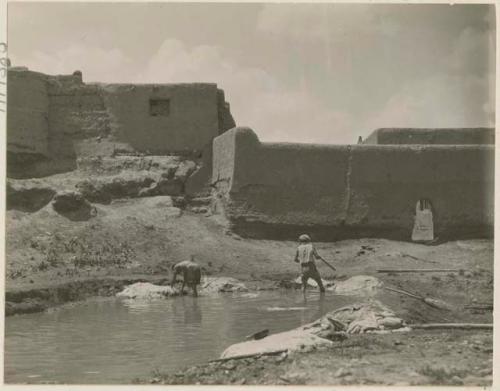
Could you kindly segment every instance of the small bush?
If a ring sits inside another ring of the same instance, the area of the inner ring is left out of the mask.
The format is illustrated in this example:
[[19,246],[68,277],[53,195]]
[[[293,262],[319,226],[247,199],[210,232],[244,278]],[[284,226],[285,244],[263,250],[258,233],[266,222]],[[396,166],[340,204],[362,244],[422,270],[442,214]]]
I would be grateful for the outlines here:
[[418,369],[418,373],[428,377],[430,380],[430,384],[437,385],[447,384],[451,384],[451,379],[455,376],[462,378],[467,375],[467,371],[454,368],[449,369],[440,367],[434,367],[427,365],[419,370]]
[[118,244],[110,244],[110,243],[90,245],[86,243],[80,243],[75,255],[72,259],[74,266],[78,268],[91,267],[104,267],[115,266],[122,267],[135,259],[135,252],[125,241]]

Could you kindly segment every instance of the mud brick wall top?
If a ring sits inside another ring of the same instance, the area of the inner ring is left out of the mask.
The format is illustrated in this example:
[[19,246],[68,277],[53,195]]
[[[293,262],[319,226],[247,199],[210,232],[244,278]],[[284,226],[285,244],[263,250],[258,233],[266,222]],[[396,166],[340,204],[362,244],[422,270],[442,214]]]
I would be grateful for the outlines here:
[[446,128],[434,129],[412,128],[384,128],[378,129],[371,133],[362,144],[400,145],[407,144],[423,144],[446,145],[491,145],[495,143],[495,128]]

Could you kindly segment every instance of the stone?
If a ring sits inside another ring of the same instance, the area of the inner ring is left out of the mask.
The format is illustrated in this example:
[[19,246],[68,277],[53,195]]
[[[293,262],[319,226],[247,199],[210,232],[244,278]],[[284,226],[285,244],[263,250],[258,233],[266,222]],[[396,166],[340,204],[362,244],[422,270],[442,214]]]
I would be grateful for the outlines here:
[[203,206],[195,206],[197,207],[192,207],[191,210],[192,212],[200,214],[206,214],[208,212],[208,208]]
[[179,180],[184,183],[189,176],[196,170],[196,163],[192,161],[187,160],[182,162],[181,162],[177,169],[175,173],[175,178]]
[[352,375],[352,372],[349,370],[344,368],[340,368],[335,372],[334,376],[337,377],[343,377],[347,376]]
[[166,218],[179,217],[182,215],[182,210],[178,208],[174,207],[168,207],[164,210]]
[[492,375],[492,368],[485,368],[480,370],[476,373],[480,376],[487,376]]
[[72,191],[63,191],[55,195],[52,202],[52,205],[55,211],[73,221],[81,221],[90,219],[93,214],[93,207],[85,198],[81,193]]
[[459,377],[457,376],[453,376],[450,380],[451,384],[456,385],[462,385],[464,384],[463,380]]
[[7,181],[6,194],[7,210],[13,209],[31,213],[39,210],[49,203],[57,192],[49,187],[34,182],[22,181]]
[[234,370],[236,367],[235,363],[232,361],[227,361],[229,362],[225,363],[223,367],[228,370]]
[[111,195],[105,190],[104,186],[101,182],[88,180],[84,180],[76,184],[76,187],[81,194],[88,200],[91,202],[99,203],[103,204],[107,204],[111,203],[112,199]]

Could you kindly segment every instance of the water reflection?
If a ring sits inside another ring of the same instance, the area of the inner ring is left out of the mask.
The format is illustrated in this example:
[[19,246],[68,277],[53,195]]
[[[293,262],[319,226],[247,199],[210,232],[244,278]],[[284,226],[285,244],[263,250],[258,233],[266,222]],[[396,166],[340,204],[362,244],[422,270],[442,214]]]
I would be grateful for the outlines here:
[[315,315],[314,318],[317,319],[321,317],[326,311],[325,310],[325,294],[324,292],[320,292],[319,298],[317,306],[317,310]]
[[[299,292],[263,292],[258,295],[224,295],[194,298],[190,296],[149,301],[111,299],[85,302],[46,313],[20,315],[6,318],[5,363],[5,379],[7,383],[54,381],[66,383],[128,383],[135,377],[146,377],[155,368],[171,372],[218,357],[225,348],[260,330],[269,329],[271,333],[285,331],[310,322],[322,316],[326,312],[348,303],[346,297],[322,295],[309,291],[306,298]],[[290,308],[295,310],[266,311],[270,307]]]
[[184,307],[184,323],[187,324],[197,325],[201,325],[202,321],[202,313],[201,309],[199,305],[199,300],[194,297],[183,297],[182,299]]

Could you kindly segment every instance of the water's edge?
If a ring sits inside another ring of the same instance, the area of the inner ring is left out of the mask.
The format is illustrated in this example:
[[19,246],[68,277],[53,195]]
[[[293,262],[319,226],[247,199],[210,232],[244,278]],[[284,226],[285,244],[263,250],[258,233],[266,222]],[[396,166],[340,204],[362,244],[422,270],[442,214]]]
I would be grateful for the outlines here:
[[[35,287],[31,289],[10,289],[7,287],[5,294],[5,316],[10,316],[18,314],[22,314],[42,312],[50,308],[59,306],[66,303],[81,301],[94,297],[107,297],[114,296],[121,291],[127,286],[139,282],[148,282],[154,284],[163,284],[167,279],[163,276],[138,275],[134,276],[79,279],[51,286]],[[247,284],[248,290],[273,290],[278,288],[278,281],[264,281],[258,284]],[[241,282],[249,283],[246,280]]]
[[95,296],[104,297],[113,296],[122,290],[126,286],[138,282],[143,282],[158,283],[166,278],[158,276],[128,276],[126,277],[115,277],[86,279],[71,281],[56,285],[30,289],[24,289],[6,290],[5,295],[5,316],[20,314],[42,312],[52,307],[55,307],[70,302],[81,301]]

